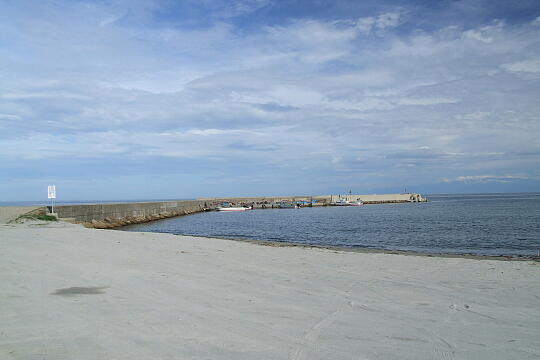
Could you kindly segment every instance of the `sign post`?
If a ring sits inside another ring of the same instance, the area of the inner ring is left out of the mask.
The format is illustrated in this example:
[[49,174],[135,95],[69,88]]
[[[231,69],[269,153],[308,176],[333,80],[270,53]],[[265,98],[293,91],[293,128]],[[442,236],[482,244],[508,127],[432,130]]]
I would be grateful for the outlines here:
[[49,185],[48,188],[48,199],[51,199],[51,213],[54,213],[54,200],[56,197],[56,192],[55,185]]

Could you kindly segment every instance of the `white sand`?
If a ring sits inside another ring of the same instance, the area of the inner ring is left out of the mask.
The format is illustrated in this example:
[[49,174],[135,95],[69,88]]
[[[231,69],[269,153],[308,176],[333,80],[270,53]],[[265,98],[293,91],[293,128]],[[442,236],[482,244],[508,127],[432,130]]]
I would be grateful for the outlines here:
[[538,359],[540,355],[540,264],[529,261],[504,261],[339,252],[327,250],[287,247],[270,247],[225,240],[89,229],[61,223],[53,225],[0,225],[0,359],[352,359]]

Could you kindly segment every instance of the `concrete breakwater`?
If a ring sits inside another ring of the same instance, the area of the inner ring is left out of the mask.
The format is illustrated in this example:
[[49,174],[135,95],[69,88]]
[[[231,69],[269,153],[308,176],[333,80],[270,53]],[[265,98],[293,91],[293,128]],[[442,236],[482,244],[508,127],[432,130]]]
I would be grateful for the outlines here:
[[234,205],[260,205],[284,202],[302,202],[311,204],[315,206],[326,206],[331,204],[336,201],[343,200],[351,202],[356,201],[361,201],[365,204],[401,203],[415,203],[428,201],[421,194],[413,193],[403,193],[399,194],[377,194],[361,195],[357,194],[335,195],[300,196],[278,196],[256,197],[240,197],[218,198],[199,198],[200,201],[205,201],[214,206],[224,202]]
[[427,199],[420,194],[416,193],[401,193],[399,194],[380,194],[358,195],[331,195],[331,201],[335,201],[340,197],[348,201],[356,201],[360,200],[365,204],[377,204],[390,203],[427,202]]
[[[253,197],[206,198],[194,200],[188,200],[153,202],[121,203],[93,204],[58,205],[53,208],[59,219],[82,224],[87,227],[107,229],[119,227],[124,225],[147,222],[155,220],[213,210],[225,202],[235,206],[247,205],[257,208],[271,208],[267,205],[283,202],[309,204],[303,206],[328,206],[333,202],[342,199],[349,201],[362,201],[366,204],[421,202],[427,201],[419,194],[408,194],[356,195],[285,196]],[[19,208],[19,216],[30,211],[37,213],[46,213],[50,211],[50,207],[31,207],[27,208]],[[15,219],[14,214],[10,214],[15,210],[8,207],[5,212]]]
[[64,205],[55,206],[54,210],[59,218],[73,222],[82,224],[87,227],[98,228],[113,228],[136,223],[142,223],[160,219],[190,214],[210,210],[206,201],[190,200],[185,201],[148,202],[130,203],[96,204]]

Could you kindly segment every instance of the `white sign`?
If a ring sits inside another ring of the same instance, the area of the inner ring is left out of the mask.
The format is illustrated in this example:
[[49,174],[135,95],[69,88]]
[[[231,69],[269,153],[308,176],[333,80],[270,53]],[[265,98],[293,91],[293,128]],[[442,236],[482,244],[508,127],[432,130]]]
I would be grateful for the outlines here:
[[55,185],[49,185],[48,188],[48,199],[55,199],[56,197],[56,192]]

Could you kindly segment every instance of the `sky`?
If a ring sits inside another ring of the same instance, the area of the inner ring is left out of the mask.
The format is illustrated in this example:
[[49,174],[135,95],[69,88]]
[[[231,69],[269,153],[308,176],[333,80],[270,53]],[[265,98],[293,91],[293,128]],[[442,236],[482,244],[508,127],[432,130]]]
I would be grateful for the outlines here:
[[48,184],[56,184],[58,200],[163,199],[250,195],[281,195],[402,192],[446,193],[540,191],[540,3],[536,0],[507,1],[491,0],[420,1],[376,0],[229,0],[110,0],[106,1],[64,0],[0,0],[0,201],[46,200]]

